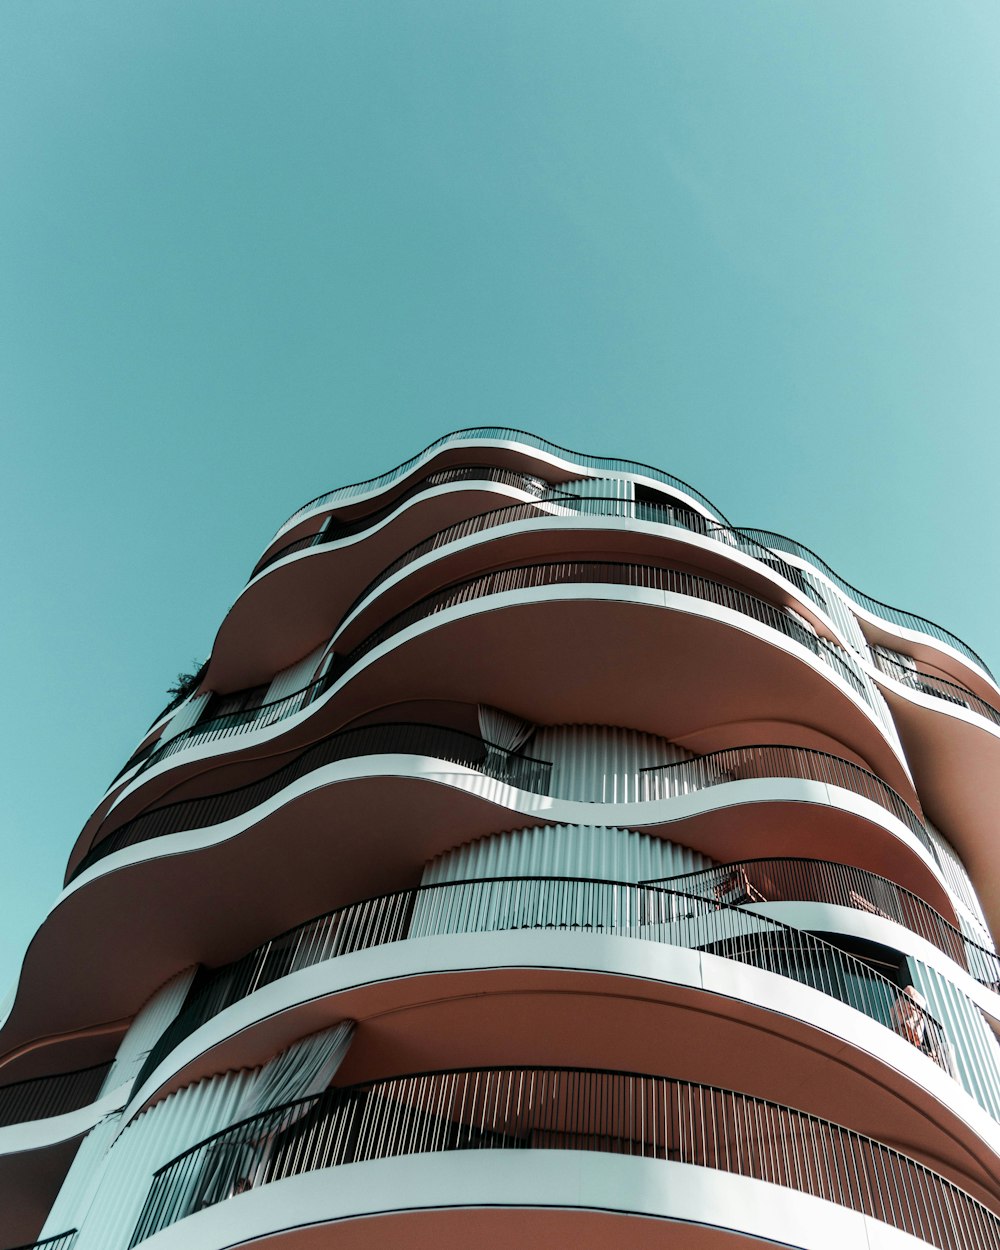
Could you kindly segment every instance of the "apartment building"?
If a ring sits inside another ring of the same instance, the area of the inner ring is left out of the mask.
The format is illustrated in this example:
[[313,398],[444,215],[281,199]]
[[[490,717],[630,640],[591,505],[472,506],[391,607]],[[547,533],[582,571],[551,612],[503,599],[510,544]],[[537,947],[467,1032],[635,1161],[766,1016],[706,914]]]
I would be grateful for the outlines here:
[[381,477],[333,490],[299,509],[272,538],[219,629],[208,663],[144,735],[80,833],[67,865],[65,888],[33,939],[0,1029],[0,1250],[195,1250],[405,1247],[732,1247],[756,1243],[814,1250],[1000,1250],[1000,967],[992,935],[1000,922],[1000,842],[994,833],[1000,772],[1000,688],[979,655],[943,627],[871,598],[790,537],[734,526],[698,489],[651,465],[574,453],[518,430],[484,428],[451,433]]

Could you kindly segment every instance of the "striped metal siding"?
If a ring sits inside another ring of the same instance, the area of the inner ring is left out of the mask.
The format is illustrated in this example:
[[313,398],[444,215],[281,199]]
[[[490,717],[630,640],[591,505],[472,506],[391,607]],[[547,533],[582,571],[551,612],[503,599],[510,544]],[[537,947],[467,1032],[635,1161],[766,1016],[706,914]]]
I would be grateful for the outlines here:
[[[623,504],[620,515],[630,517],[634,515],[635,485],[633,481],[621,478],[585,478],[561,483],[548,493],[554,497],[566,494],[576,496],[571,505],[573,510],[586,514],[590,510],[584,501],[588,499],[620,499]],[[602,515],[607,515],[607,504],[600,510]],[[598,506],[594,506],[592,511],[599,512]]]
[[104,1086],[106,1092],[136,1076],[151,1048],[180,1010],[196,970],[193,966],[170,980],[157,991],[138,1012],[124,1037]]
[[663,739],[637,731],[613,727],[582,725],[561,725],[540,728],[525,749],[528,754],[552,762],[551,792],[554,797],[593,802],[614,803],[640,801],[639,773],[642,768],[692,758],[691,753]]
[[84,1141],[45,1226],[55,1232],[76,1225],[80,1231],[74,1250],[126,1250],[156,1170],[189,1147],[227,1126],[257,1069],[214,1076],[173,1094],[138,1117],[114,1139],[120,1127],[120,1113],[96,1126]]
[[954,1074],[970,1095],[995,1119],[1000,1119],[1000,1044],[977,1007],[957,988],[935,970],[909,957],[905,962],[913,984],[926,997],[928,1010],[942,1025],[951,1043]]
[[159,739],[159,744],[164,744],[195,724],[201,715],[207,701],[211,696],[210,692],[190,697],[187,701],[180,705],[164,728]]
[[712,866],[710,858],[679,845],[641,833],[609,826],[563,825],[529,828],[490,836],[455,848],[428,862],[420,884],[427,885],[450,881],[513,876],[563,876],[634,882],[688,873]]
[[851,648],[868,658],[868,645],[857,619],[848,602],[841,592],[831,584],[816,577],[807,571],[803,571],[802,576],[825,602],[827,613]]
[[299,661],[276,674],[272,681],[264,698],[264,702],[272,702],[283,698],[307,686],[313,678],[328,646],[324,643]]
[[975,941],[991,950],[996,949],[980,902],[963,863],[957,853],[946,838],[925,816],[925,824],[935,849],[937,862],[952,895],[963,931]]

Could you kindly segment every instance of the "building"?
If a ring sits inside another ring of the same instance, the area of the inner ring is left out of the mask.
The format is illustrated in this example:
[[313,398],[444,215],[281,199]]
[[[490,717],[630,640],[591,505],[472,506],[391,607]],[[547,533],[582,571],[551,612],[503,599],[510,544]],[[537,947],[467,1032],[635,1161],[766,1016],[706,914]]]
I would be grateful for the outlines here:
[[994,822],[1000,761],[1000,690],[980,657],[945,629],[869,598],[790,538],[732,526],[698,490],[651,466],[575,454],[516,430],[482,429],[453,433],[381,477],[316,498],[278,530],[221,626],[208,665],[145,735],[81,833],[68,862],[65,890],[36,934],[0,1033],[0,1250],[23,1243],[77,1250],[368,1247],[728,1247],[756,1244],[876,1250],[1000,1248],[1000,967],[990,933],[1000,922],[1000,849]]

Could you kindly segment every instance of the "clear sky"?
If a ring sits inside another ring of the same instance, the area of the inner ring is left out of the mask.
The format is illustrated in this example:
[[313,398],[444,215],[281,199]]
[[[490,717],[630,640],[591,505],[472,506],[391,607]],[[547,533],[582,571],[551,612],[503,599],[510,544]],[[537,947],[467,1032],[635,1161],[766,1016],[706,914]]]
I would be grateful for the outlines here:
[[317,0],[5,0],[0,7],[0,629],[4,670],[0,749],[0,997],[14,976],[29,937],[57,894],[70,843],[181,670],[203,656],[265,542],[292,509],[321,490],[384,470],[450,428],[488,423],[520,425],[575,448],[651,461],[695,483],[735,521],[791,532],[876,596],[942,621],[999,666],[997,573],[1000,343],[1000,7],[993,0],[914,4],[914,0]]

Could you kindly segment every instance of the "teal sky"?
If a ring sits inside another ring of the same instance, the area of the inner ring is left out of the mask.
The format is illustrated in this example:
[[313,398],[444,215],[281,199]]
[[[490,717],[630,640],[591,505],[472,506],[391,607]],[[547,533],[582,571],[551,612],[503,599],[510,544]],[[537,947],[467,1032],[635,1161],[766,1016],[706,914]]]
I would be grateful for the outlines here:
[[384,470],[450,428],[491,423],[523,427],[575,448],[651,461],[696,484],[735,521],[794,534],[870,593],[943,622],[1000,666],[997,469],[1000,446],[1000,9],[994,1],[588,0],[191,0],[7,0],[0,8],[0,639],[4,661],[0,804],[0,996],[15,974],[28,938],[56,895],[71,842],[180,670],[209,651],[217,626],[272,532],[296,506],[321,490]]

